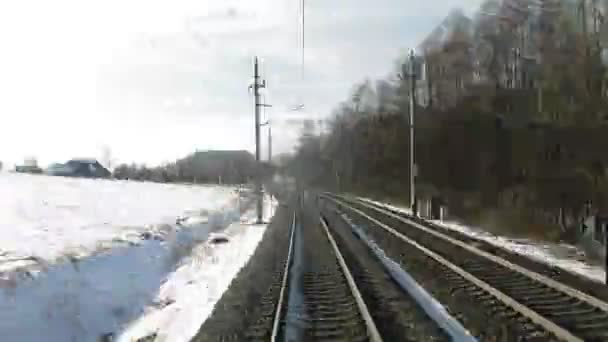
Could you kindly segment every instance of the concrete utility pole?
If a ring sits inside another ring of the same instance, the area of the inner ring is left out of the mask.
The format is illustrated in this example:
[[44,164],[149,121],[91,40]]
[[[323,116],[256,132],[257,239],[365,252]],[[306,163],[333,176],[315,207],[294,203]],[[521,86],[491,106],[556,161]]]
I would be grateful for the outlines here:
[[414,156],[415,150],[414,124],[415,106],[415,78],[414,65],[415,59],[413,49],[410,53],[409,62],[410,89],[409,104],[409,110],[410,142],[410,205],[412,210],[413,216],[417,214],[416,202],[415,187],[415,178],[417,173]]
[[264,80],[260,80],[257,55],[254,59],[254,82],[253,86],[255,103],[255,126],[256,148],[255,156],[256,158],[256,167],[258,171],[256,177],[255,186],[257,198],[257,224],[263,224],[263,198],[261,178],[261,155],[260,114],[260,107],[263,106],[260,102],[260,96],[259,89],[265,88],[266,85]]
[[272,131],[271,126],[272,128],[270,121],[268,121],[268,162],[271,163],[272,161]]

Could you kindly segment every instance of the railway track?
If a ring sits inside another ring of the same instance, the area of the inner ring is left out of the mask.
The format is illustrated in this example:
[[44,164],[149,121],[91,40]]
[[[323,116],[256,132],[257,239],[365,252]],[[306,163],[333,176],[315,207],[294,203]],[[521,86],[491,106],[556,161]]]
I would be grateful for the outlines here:
[[525,329],[525,337],[569,341],[608,341],[608,303],[550,278],[542,274],[534,272],[495,255],[491,254],[441,231],[406,218],[396,213],[369,204],[332,196],[324,196],[375,234],[390,235],[391,239],[399,241],[401,250],[421,254],[433,262],[440,264],[445,273],[443,277],[451,283],[445,285],[468,293],[487,305],[503,308],[501,314],[516,320],[530,322]]
[[288,260],[275,313],[271,341],[382,341],[375,324],[356,284],[332,236],[326,226],[322,226],[318,221],[312,222],[304,215],[294,214]]
[[465,243],[474,245],[478,248],[486,252],[496,255],[513,263],[579,290],[608,303],[608,287],[602,282],[590,279],[571,271],[540,261],[493,244],[482,239],[465,234],[461,232],[444,227],[424,219],[405,214],[404,212],[377,203],[361,200],[365,203],[377,208],[385,210],[402,217],[443,233],[448,236]]
[[472,342],[476,340],[427,293],[401,269],[397,270],[381,255],[347,224],[332,212],[320,213],[316,207],[310,205],[299,214],[294,214],[287,259],[276,307],[270,341],[451,341]]

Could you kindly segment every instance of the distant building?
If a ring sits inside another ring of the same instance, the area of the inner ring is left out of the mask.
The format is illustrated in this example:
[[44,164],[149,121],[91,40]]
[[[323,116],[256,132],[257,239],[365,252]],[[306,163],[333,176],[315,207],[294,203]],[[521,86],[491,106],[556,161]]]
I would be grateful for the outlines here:
[[71,176],[72,172],[72,169],[68,167],[64,164],[59,163],[55,163],[50,165],[49,165],[45,171],[46,175],[59,176]]
[[15,168],[15,172],[22,173],[29,173],[38,174],[42,173],[42,169],[37,165],[37,160],[34,158],[30,157],[25,159],[23,165],[16,165]]
[[111,176],[111,172],[104,167],[95,159],[73,159],[64,164],[55,163],[49,166],[46,171],[46,174],[56,176],[76,177],[95,178],[107,178]]
[[260,170],[260,166],[256,162],[255,157],[247,151],[238,150],[230,151],[213,150],[211,151],[198,151],[176,162],[177,172],[177,177],[182,180],[187,179],[191,179],[196,182],[218,182],[221,178],[221,183],[230,184],[245,183],[247,179],[255,177]]

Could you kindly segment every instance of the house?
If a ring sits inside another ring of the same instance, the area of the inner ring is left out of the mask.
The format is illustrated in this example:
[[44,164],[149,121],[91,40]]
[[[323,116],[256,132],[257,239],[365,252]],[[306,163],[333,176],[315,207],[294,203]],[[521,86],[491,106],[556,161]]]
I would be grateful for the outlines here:
[[16,165],[15,168],[15,172],[22,173],[29,173],[38,174],[42,173],[42,169],[37,165],[37,160],[34,158],[26,158],[23,164],[24,165]]
[[111,172],[104,167],[95,159],[73,159],[64,164],[55,163],[49,166],[46,171],[47,175],[74,177],[97,178],[108,178],[111,176]]
[[71,168],[67,167],[65,164],[57,163],[53,163],[48,166],[45,171],[45,174],[53,176],[70,176],[72,172]]
[[220,181],[229,184],[245,183],[249,178],[253,177],[262,170],[256,162],[255,157],[247,151],[239,150],[235,151],[225,150],[211,150],[209,151],[198,151],[176,162],[176,169],[177,177],[181,179],[191,179],[196,182],[213,182]]

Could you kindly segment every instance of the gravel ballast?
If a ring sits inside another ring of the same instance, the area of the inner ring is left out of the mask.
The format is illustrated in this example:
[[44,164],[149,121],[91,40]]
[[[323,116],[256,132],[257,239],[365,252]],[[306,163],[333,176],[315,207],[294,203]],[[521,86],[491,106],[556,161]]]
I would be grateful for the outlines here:
[[289,210],[284,206],[279,206],[277,211],[255,252],[249,261],[239,272],[216,305],[211,315],[202,325],[199,331],[192,341],[198,342],[219,341],[268,341],[272,328],[272,322],[275,304],[278,299],[288,249],[289,235],[292,217]]
[[[527,341],[531,340],[550,341],[550,337],[540,333],[538,327],[483,292],[472,290],[456,277],[453,272],[413,247],[356,215],[349,213],[343,217],[362,229],[383,249],[387,256],[400,264],[402,268],[410,274],[450,312],[452,316],[456,318],[475,336],[482,341]],[[337,209],[334,204],[326,204],[330,210]]]
[[375,258],[364,243],[355,236],[350,226],[333,211],[324,211],[324,216],[328,222],[332,233],[355,279],[373,318],[384,340],[389,341],[450,341],[449,337],[430,319],[412,298],[395,283],[379,262]]
[[531,258],[492,244],[488,242],[445,227],[443,227],[423,219],[413,217],[386,207],[381,208],[385,210],[423,225],[430,227],[455,239],[461,240],[482,250],[500,257],[513,263],[538,273],[604,301],[608,301],[608,286],[602,283],[584,276],[550,264],[536,260]]

